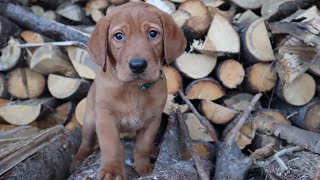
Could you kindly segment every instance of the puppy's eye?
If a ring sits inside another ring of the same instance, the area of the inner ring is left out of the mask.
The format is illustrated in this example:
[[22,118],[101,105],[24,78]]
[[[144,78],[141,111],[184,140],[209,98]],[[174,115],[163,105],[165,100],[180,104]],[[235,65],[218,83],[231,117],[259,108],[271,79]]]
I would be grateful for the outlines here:
[[125,37],[122,33],[116,33],[114,36],[114,38],[118,41],[123,41]]
[[153,30],[149,31],[149,38],[154,39],[158,36],[158,32],[157,32]]

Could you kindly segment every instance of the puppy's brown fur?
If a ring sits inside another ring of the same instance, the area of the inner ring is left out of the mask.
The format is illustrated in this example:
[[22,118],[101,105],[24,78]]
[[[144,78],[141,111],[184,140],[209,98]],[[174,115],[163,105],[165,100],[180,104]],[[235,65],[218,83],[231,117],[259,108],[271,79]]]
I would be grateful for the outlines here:
[[[124,161],[123,148],[120,141],[119,133],[137,131],[136,144],[134,150],[134,165],[137,172],[141,175],[148,173],[153,170],[153,166],[150,162],[149,157],[152,152],[154,138],[160,124],[161,116],[166,100],[167,95],[166,82],[165,78],[160,78],[161,67],[164,63],[169,64],[185,50],[186,42],[183,33],[170,16],[154,7],[145,3],[128,3],[113,10],[112,14],[102,18],[98,23],[89,41],[88,48],[89,54],[96,63],[102,67],[105,67],[105,73],[101,67],[98,72],[93,84],[88,94],[87,107],[84,121],[82,143],[74,160],[71,168],[76,168],[91,151],[95,143],[95,136],[97,135],[101,151],[101,165],[98,175],[99,179],[126,179],[124,165]],[[131,59],[136,57],[145,59],[148,65],[144,72],[139,74],[133,73],[129,68],[128,64]],[[156,81],[155,85],[145,90],[139,89],[137,84],[142,83],[154,82]],[[114,36],[119,32],[123,33],[125,37],[124,41],[117,41]],[[147,34],[152,30],[158,32],[158,36],[152,40]]]

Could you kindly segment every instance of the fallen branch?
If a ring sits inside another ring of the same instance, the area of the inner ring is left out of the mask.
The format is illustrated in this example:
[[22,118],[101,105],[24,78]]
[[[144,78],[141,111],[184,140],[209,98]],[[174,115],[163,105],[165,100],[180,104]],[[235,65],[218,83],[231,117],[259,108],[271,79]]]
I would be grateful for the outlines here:
[[36,43],[38,44],[32,43],[18,44],[17,47],[27,48],[32,47],[39,47],[47,45],[61,46],[65,47],[63,46],[76,46],[84,48],[86,48],[86,44],[76,41],[65,41],[61,42],[54,42],[40,43]]
[[283,171],[284,172],[288,170],[288,168],[281,158],[280,157],[280,156],[285,154],[292,153],[295,151],[299,151],[303,149],[304,148],[302,148],[299,146],[295,146],[293,147],[287,148],[280,151],[274,154],[274,160],[277,162],[281,169],[281,173],[280,171],[281,175]]
[[180,96],[183,100],[189,107],[196,116],[200,122],[208,131],[210,135],[215,142],[219,144],[220,142],[217,137],[216,131],[215,131],[213,127],[207,119],[199,113],[193,105],[189,100],[184,94],[182,91],[183,90],[179,90],[179,94]]
[[256,103],[258,102],[262,95],[262,93],[257,93],[252,99],[246,110],[243,112],[234,128],[231,130],[230,135],[227,139],[226,141],[227,145],[231,146],[231,145],[234,141],[235,137],[240,130],[246,120],[249,116]]
[[279,124],[274,124],[271,130],[275,136],[282,138],[280,139],[284,139],[289,143],[293,143],[293,144],[301,146],[315,153],[320,154],[320,134],[308,131],[295,127],[291,125]]
[[191,152],[192,159],[194,160],[196,167],[198,173],[201,180],[208,180],[210,179],[208,174],[205,171],[200,161],[201,161],[200,157],[194,152],[192,145],[192,141],[189,135],[188,129],[186,123],[185,125],[185,121],[183,119],[182,114],[180,110],[180,108],[178,108],[177,113],[180,126],[185,138],[184,137],[185,144],[189,152]]
[[83,43],[86,44],[90,36],[89,35],[85,33],[68,26],[36,15],[18,6],[11,3],[0,2],[0,14],[3,16],[8,18],[12,20],[16,23],[28,29],[38,32],[54,39],[74,41],[78,41]]

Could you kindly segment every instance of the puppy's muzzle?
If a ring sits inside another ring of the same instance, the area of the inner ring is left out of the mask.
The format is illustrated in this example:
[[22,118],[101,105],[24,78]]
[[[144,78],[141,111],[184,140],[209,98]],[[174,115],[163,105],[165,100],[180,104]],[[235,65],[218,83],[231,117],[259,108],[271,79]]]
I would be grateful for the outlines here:
[[138,74],[143,73],[147,67],[147,65],[148,65],[146,60],[145,59],[135,58],[136,59],[131,59],[129,62],[129,67],[132,72]]

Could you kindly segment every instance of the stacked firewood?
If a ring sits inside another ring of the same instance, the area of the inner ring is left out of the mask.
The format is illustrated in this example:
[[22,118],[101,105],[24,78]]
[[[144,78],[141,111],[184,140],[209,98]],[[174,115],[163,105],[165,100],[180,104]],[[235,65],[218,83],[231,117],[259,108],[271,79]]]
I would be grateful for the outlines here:
[[[145,0],[171,15],[184,32],[188,43],[186,50],[172,65],[163,68],[168,84],[168,100],[163,114],[181,113],[187,126],[187,134],[191,137],[193,150],[203,158],[213,160],[211,146],[234,137],[235,145],[227,144],[256,160],[255,165],[263,170],[265,176],[288,179],[300,173],[311,178],[320,178],[320,158],[316,157],[314,162],[308,164],[310,172],[303,170],[303,165],[297,166],[300,171],[291,171],[286,163],[290,158],[281,159],[276,152],[282,149],[290,151],[300,151],[304,148],[309,150],[299,158],[313,157],[320,153],[320,23],[320,3],[316,0],[177,0]],[[40,129],[52,128],[61,125],[74,127],[81,126],[85,110],[87,93],[99,67],[91,61],[85,48],[89,37],[99,19],[111,12],[114,7],[128,2],[128,0],[18,0],[17,4],[0,1],[0,129],[11,131],[18,126],[27,125],[38,128],[36,132],[41,135]],[[235,132],[240,115],[247,111],[253,98],[258,92],[264,95],[253,105],[240,130]],[[286,143],[299,145],[290,149]],[[0,153],[0,168],[1,162],[6,157]],[[216,179],[223,177],[216,174]],[[191,157],[190,153],[184,156]]]

